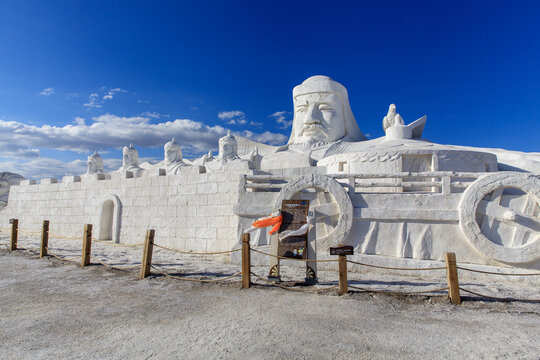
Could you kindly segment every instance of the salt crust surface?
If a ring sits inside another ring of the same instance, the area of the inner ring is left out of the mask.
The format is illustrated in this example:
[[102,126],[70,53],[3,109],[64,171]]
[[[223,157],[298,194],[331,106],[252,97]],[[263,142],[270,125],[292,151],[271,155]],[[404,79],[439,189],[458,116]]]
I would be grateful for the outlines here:
[[[538,304],[516,302],[466,301],[460,306],[452,306],[445,297],[410,297],[357,293],[339,297],[333,292],[323,294],[297,293],[258,285],[248,290],[240,290],[238,281],[215,284],[192,283],[156,276],[140,281],[136,280],[136,270],[129,272],[109,271],[103,266],[90,266],[84,269],[52,258],[37,259],[35,253],[24,251],[8,252],[3,245],[0,252],[0,302],[2,310],[0,343],[2,359],[70,359],[83,357],[105,359],[170,359],[245,358],[256,359],[279,358],[317,359],[334,358],[357,359],[478,358],[535,359],[540,350],[537,334],[540,327],[540,310]],[[168,267],[168,271],[211,277],[238,271],[237,266],[190,256],[165,255],[160,249],[154,259],[161,264],[182,264]],[[369,278],[360,277],[361,285],[382,288],[406,288],[419,283],[423,286],[438,283],[439,279],[414,278],[369,273]],[[112,264],[132,264],[138,261],[140,250],[117,248],[113,250],[95,244],[93,251],[96,257]],[[501,296],[538,296],[539,288],[509,281],[498,281],[487,285]],[[76,255],[75,246],[55,240],[50,247],[62,256]],[[37,247],[37,241],[20,238],[19,245],[30,248]],[[334,280],[336,273],[320,271],[321,282]],[[291,279],[301,275],[287,267],[284,276]],[[268,269],[259,267],[255,272],[263,274]],[[0,241],[6,243],[5,235]]]

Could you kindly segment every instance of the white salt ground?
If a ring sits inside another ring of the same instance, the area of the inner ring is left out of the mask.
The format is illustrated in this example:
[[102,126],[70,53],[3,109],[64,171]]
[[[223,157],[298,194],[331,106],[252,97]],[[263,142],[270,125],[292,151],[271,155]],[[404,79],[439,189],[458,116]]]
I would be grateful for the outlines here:
[[[4,245],[0,248],[0,359],[73,359],[78,358],[105,359],[245,359],[335,359],[417,359],[421,358],[464,359],[540,359],[540,304],[515,301],[507,302],[465,297],[462,305],[453,307],[445,296],[402,296],[358,292],[338,297],[335,289],[319,293],[297,293],[270,286],[255,278],[256,285],[252,289],[241,290],[238,277],[218,283],[187,282],[161,276],[154,270],[150,277],[142,281],[137,280],[138,268],[117,272],[99,264],[80,269],[76,264],[51,258],[38,259],[34,251],[17,251],[10,253]],[[217,261],[212,257],[186,255],[155,249],[153,262],[169,273],[184,277],[212,279],[238,273],[239,266]],[[413,277],[390,272],[372,273],[349,273],[350,283],[373,289],[415,291],[446,286],[444,269],[438,276],[428,271]],[[540,299],[540,287],[534,278],[468,274],[461,285],[475,291],[500,297]],[[143,248],[119,248],[93,243],[92,252],[96,258],[110,265],[125,266],[139,265]],[[50,247],[53,252],[66,257],[80,256],[80,240],[63,240],[51,238]],[[286,284],[302,281],[302,268],[283,266],[281,271]],[[336,271],[319,271],[320,287],[336,285]],[[33,239],[21,237],[19,245],[36,251],[40,242],[34,234]],[[261,276],[266,275],[268,267],[255,267],[254,271]],[[1,233],[0,243],[7,243],[7,234]]]

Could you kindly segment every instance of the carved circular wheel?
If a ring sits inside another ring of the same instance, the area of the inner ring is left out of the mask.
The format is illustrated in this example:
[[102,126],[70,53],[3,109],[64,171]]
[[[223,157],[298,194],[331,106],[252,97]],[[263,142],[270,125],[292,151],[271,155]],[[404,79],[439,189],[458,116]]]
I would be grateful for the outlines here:
[[325,250],[331,246],[341,243],[346,239],[352,227],[353,215],[353,208],[351,200],[348,194],[340,183],[328,176],[312,174],[296,178],[287,183],[281,190],[273,209],[277,210],[281,208],[282,200],[295,199],[305,199],[310,200],[310,205],[309,212],[313,211],[316,220],[317,248]]
[[465,190],[460,205],[460,226],[466,237],[475,248],[486,255],[496,260],[509,263],[528,263],[540,259],[540,209],[539,205],[540,193],[540,179],[535,175],[513,172],[500,172],[481,177]]

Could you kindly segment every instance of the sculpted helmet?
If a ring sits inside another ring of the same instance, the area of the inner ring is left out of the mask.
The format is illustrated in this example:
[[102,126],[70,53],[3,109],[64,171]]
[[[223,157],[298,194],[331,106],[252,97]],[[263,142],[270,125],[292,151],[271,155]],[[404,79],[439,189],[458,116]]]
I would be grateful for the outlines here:
[[134,146],[133,143],[130,143],[129,147],[125,146],[123,147],[123,151],[124,163],[126,159],[126,155],[129,155],[131,158],[131,162],[126,164],[125,162],[123,165],[124,166],[138,165],[139,161],[138,152]]
[[[236,140],[229,130],[226,136],[223,137],[219,139],[219,145],[220,151],[226,143],[231,146],[232,146],[232,153],[233,155],[237,155],[238,151],[238,145]],[[224,154],[219,154],[222,155]]]
[[182,149],[180,145],[176,142],[174,138],[172,138],[172,140],[168,142],[164,145],[164,151],[166,160],[167,158],[167,152],[172,150],[173,151],[177,154],[175,159],[174,160],[174,161],[178,161],[182,160]]

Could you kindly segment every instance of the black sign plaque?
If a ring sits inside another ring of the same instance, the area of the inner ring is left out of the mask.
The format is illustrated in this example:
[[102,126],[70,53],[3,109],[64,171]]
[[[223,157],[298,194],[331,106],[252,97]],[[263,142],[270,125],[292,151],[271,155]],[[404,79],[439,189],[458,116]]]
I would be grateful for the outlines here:
[[[278,233],[289,230],[298,230],[302,225],[306,224],[309,206],[309,200],[282,200],[282,210],[283,220]],[[298,236],[292,236],[278,242],[278,256],[289,258],[302,259],[307,259],[307,243],[308,233]]]

